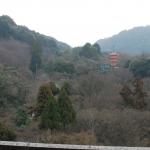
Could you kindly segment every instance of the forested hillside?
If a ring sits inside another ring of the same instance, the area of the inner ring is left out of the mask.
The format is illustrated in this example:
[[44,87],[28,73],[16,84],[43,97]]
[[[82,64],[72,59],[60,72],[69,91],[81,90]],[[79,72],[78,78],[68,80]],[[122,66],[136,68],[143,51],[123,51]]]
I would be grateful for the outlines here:
[[0,17],[0,39],[6,40],[8,39],[12,39],[12,38],[19,41],[26,43],[30,45],[35,41],[38,41],[42,47],[46,47],[47,48],[51,51],[60,51],[66,49],[70,49],[70,46],[62,42],[60,42],[53,38],[48,36],[46,36],[34,31],[32,31],[26,27],[24,26],[20,26],[15,23],[9,16],[5,16],[5,15]]
[[[93,44],[87,43],[82,46],[71,48],[67,45],[57,41],[54,39],[40,34],[21,26],[17,26],[12,19],[7,16],[0,17],[0,113],[0,140],[10,140],[36,142],[53,143],[106,145],[121,146],[150,146],[150,71],[150,59],[149,55],[140,54],[135,56],[126,55],[120,52],[117,67],[110,66],[109,53],[102,51],[102,47],[98,43]],[[107,65],[107,69],[102,67]]]
[[120,33],[108,38],[98,40],[97,42],[101,45],[102,51],[116,51],[124,53],[137,54],[144,52],[149,52],[150,50],[150,26],[147,26],[143,27],[137,27],[129,30],[125,30],[121,32]]

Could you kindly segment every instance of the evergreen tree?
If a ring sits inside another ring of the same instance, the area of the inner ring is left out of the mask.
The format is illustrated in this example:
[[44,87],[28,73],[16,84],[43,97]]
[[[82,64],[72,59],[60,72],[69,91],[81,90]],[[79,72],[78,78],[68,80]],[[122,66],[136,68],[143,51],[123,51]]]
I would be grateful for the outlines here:
[[59,93],[59,89],[54,82],[50,82],[49,85],[51,89],[53,96],[57,95]]
[[131,90],[128,85],[124,85],[120,92],[120,94],[123,98],[127,105],[133,106],[134,104],[133,92]]
[[37,99],[36,116],[37,114],[37,116],[41,115],[42,112],[47,104],[47,103],[49,99],[52,95],[52,92],[50,87],[49,84],[45,84],[40,87]]
[[41,122],[40,127],[46,129],[56,129],[60,128],[61,124],[60,119],[60,115],[58,110],[58,106],[56,101],[52,95],[51,97],[49,97],[48,101],[41,115]]
[[76,118],[76,115],[74,110],[73,107],[72,103],[68,95],[67,96],[67,91],[66,93],[65,89],[62,88],[60,92],[60,94],[58,98],[58,103],[59,111],[61,119],[62,124],[64,128],[68,125],[74,123]]
[[68,95],[72,94],[71,93],[71,86],[68,82],[64,82],[61,89],[65,90]]
[[30,65],[29,67],[32,72],[34,76],[36,75],[37,71],[41,66],[42,62],[41,57],[42,54],[40,53],[42,52],[41,47],[37,42],[34,42],[32,46],[31,58]]
[[97,43],[96,43],[92,46],[97,50],[95,51],[99,54],[101,54],[101,48],[99,44]]

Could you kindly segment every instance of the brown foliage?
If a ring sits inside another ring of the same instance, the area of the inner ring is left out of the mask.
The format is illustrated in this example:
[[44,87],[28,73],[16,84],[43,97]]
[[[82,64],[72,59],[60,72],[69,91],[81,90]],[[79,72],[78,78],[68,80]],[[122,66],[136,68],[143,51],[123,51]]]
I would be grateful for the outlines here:
[[86,144],[95,145],[96,143],[96,135],[95,137],[94,133],[82,131],[79,133],[60,133],[60,132],[49,134],[47,132],[46,136],[44,136],[42,137],[42,141],[47,143],[68,144]]
[[133,83],[134,88],[133,92],[129,87],[130,86],[124,85],[120,93],[126,103],[137,109],[144,109],[146,106],[145,97],[147,96],[146,92],[143,91],[143,81],[139,79],[135,79]]

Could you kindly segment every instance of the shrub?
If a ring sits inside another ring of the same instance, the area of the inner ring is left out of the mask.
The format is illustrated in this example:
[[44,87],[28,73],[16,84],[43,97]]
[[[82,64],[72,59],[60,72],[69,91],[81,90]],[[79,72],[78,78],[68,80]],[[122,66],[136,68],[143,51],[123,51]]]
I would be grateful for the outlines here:
[[16,115],[15,122],[18,127],[22,127],[26,126],[29,122],[29,120],[28,115],[24,109],[18,109],[16,113]]
[[62,86],[61,90],[65,90],[65,91],[69,96],[71,93],[71,86],[68,82],[64,82]]
[[150,75],[150,70],[149,72],[150,68],[150,59],[138,59],[140,60],[136,60],[130,63],[129,66],[130,71],[134,74],[135,77],[142,77],[140,78],[149,77]]
[[41,140],[45,142],[50,142],[58,144],[58,143],[61,144],[82,144],[87,145],[85,144],[90,145],[88,144],[95,145],[97,142],[96,137],[94,133],[82,131],[78,133],[69,133],[57,132],[50,135],[51,134],[45,135],[47,136],[42,138],[45,140]]
[[51,89],[53,96],[57,95],[59,93],[59,89],[54,82],[50,82],[49,85]]
[[0,140],[4,141],[8,141],[15,140],[16,136],[16,135],[13,130],[12,130],[8,128],[4,125],[1,123],[0,124]]

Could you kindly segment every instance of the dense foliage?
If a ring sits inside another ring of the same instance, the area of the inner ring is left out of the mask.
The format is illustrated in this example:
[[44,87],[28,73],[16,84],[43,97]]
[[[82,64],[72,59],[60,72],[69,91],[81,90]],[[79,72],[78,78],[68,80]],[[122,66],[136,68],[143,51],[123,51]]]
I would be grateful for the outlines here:
[[31,56],[30,65],[29,67],[33,74],[35,76],[37,72],[37,70],[41,68],[42,62],[42,58],[41,60],[42,54],[42,50],[40,46],[37,42],[34,42],[32,46]]
[[5,16],[0,16],[0,38],[4,38],[8,39],[8,38],[12,37],[17,40],[28,43],[28,44],[32,45],[32,44],[35,40],[40,41],[40,45],[43,47],[48,47],[50,51],[56,52],[57,50],[70,49],[70,48],[67,44],[60,42],[59,42],[56,40],[54,38],[43,35],[40,34],[34,31],[29,30],[28,28],[24,26],[20,26],[16,25],[12,19],[8,16],[7,16],[3,15]]
[[128,30],[121,31],[121,32],[111,37],[103,39],[98,40],[98,42],[100,45],[102,49],[102,51],[109,51],[116,50],[122,53],[139,54],[142,52],[149,52],[150,46],[150,26],[146,26],[144,27],[136,27],[132,29]]
[[[71,50],[65,50],[54,53],[49,49],[54,50],[57,46],[61,48],[62,43],[51,40],[51,38],[36,33],[24,27],[17,26],[8,16],[0,17],[0,107],[0,122],[6,123],[12,130],[0,124],[0,140],[15,140],[14,130],[19,141],[39,142],[50,143],[83,144],[88,144],[122,146],[150,146],[150,103],[149,99],[150,95],[149,54],[144,57],[127,55],[120,53],[119,57],[118,68],[111,68],[105,73],[101,71],[101,65],[109,64],[109,53],[104,53],[97,44],[90,44],[88,43],[83,46],[74,48]],[[29,68],[30,64],[34,73],[38,72],[33,80]],[[39,42],[33,45],[33,34],[34,40]],[[41,69],[40,66],[42,60]]]
[[[58,99],[55,97],[54,97],[53,93],[56,95],[56,94],[54,91],[54,83],[51,83],[44,85],[40,88],[37,105],[38,107],[38,112],[41,117],[40,128],[49,129],[60,129],[61,127],[65,127],[71,124],[75,121],[75,112],[70,99],[67,93],[68,89],[63,84],[63,86],[60,91],[60,92],[57,93],[58,95]],[[53,91],[50,95],[50,91],[52,91],[51,87],[53,87]],[[41,99],[39,102],[39,98]]]
[[124,86],[121,91],[120,93],[127,105],[129,105],[133,107],[134,108],[138,109],[142,109],[146,108],[147,103],[146,103],[145,99],[147,95],[145,91],[144,93],[143,86],[143,81],[139,79],[135,79],[133,83],[134,88],[133,91],[130,89],[128,85],[124,85]]
[[60,94],[58,98],[58,104],[59,112],[61,120],[61,122],[64,128],[69,125],[75,122],[76,116],[76,114],[73,108],[71,100],[67,94],[68,93],[64,90],[66,89],[62,89],[60,92]]
[[145,77],[149,77],[150,75],[150,59],[146,59],[142,58],[144,59],[139,59],[132,62],[132,60],[129,65],[129,69],[131,70],[134,75],[134,76],[144,78]]
[[21,109],[18,109],[16,113],[15,122],[16,126],[21,127],[22,127],[26,126],[29,122],[29,118],[27,112],[23,109],[19,108]]
[[60,116],[58,108],[58,106],[57,102],[53,96],[50,96],[52,97],[48,97],[50,98],[48,99],[43,111],[42,110],[41,119],[40,128],[49,129],[59,129],[61,127]]
[[76,72],[74,65],[72,63],[68,63],[61,61],[60,62],[58,61],[59,62],[49,63],[46,67],[46,72],[50,73],[49,74],[53,72],[57,72],[62,73],[72,74]]
[[36,110],[37,116],[41,115],[41,113],[42,113],[44,109],[47,104],[48,100],[52,97],[52,92],[50,86],[51,85],[45,84],[43,85],[39,88],[39,90],[37,98],[37,103]]
[[79,53],[80,56],[83,56],[87,58],[98,58],[99,57],[101,53],[101,49],[99,45],[97,44],[91,45],[90,43],[86,43],[81,49],[81,51]]
[[20,76],[18,72],[12,69],[12,70],[8,68],[0,67],[0,103],[1,107],[7,107],[7,105],[11,104],[15,106],[16,106],[25,102],[26,96],[26,95],[28,92],[27,88],[23,81],[22,82]]

